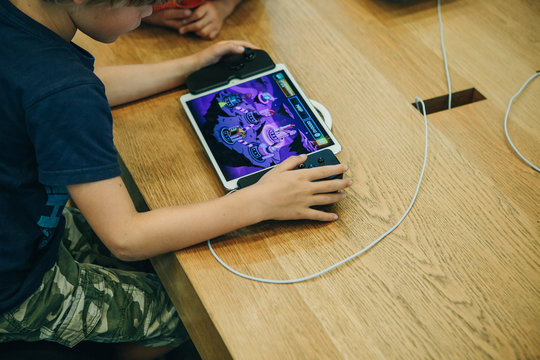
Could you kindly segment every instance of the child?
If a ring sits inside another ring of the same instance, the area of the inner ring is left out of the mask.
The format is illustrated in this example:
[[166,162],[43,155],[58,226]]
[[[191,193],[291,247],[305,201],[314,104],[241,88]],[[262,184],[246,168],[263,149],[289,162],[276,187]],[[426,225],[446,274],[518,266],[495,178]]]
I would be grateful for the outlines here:
[[[202,51],[187,57],[154,64],[121,66],[93,70],[94,57],[71,42],[77,29],[102,42],[112,42],[120,35],[136,28],[143,17],[148,16],[156,2],[152,0],[0,0],[0,35],[4,41],[0,65],[0,95],[3,104],[0,108],[0,342],[15,340],[35,341],[46,339],[71,347],[83,340],[124,343],[124,357],[136,359],[129,351],[135,350],[140,357],[152,358],[172,348],[189,337],[155,274],[132,271],[134,267],[120,260],[134,261],[181,249],[239,228],[270,219],[309,219],[323,221],[334,221],[338,216],[311,207],[336,202],[345,197],[339,191],[351,185],[351,180],[311,181],[347,171],[344,165],[289,171],[305,160],[305,155],[289,158],[269,172],[256,184],[227,196],[198,204],[158,209],[138,214],[123,184],[112,137],[112,118],[109,106],[124,103],[175,87],[183,83],[187,75],[229,53],[239,53],[252,44],[240,41],[219,42]],[[63,207],[70,196],[81,211]]]
[[214,39],[219,33],[225,20],[234,10],[241,0],[177,0],[170,1],[163,5],[154,6],[154,12],[151,16],[147,17],[144,21],[151,24],[168,27],[178,30],[179,34],[193,33],[205,39]]

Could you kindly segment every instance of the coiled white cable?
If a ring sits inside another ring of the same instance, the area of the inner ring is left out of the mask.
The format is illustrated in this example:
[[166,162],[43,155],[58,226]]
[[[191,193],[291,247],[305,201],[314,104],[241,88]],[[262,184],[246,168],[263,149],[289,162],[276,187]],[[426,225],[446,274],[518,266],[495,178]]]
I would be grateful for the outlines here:
[[521,94],[521,93],[530,82],[537,77],[540,76],[540,72],[537,72],[528,79],[521,87],[517,93],[512,96],[509,102],[504,121],[504,128],[506,137],[509,143],[518,156],[526,163],[531,167],[538,172],[540,172],[540,168],[532,163],[521,154],[511,140],[510,137],[507,126],[509,113],[514,99]]
[[215,253],[210,240],[207,241],[208,246],[215,259],[225,268],[235,274],[246,279],[252,280],[265,283],[280,284],[286,284],[297,283],[309,280],[324,274],[357,257],[366,252],[373,247],[398,227],[409,213],[415,203],[426,168],[428,149],[428,125],[424,101],[416,97],[417,107],[419,101],[422,105],[422,111],[424,119],[425,133],[425,138],[424,157],[423,164],[416,189],[411,201],[408,207],[402,216],[395,225],[370,244],[354,254],[340,261],[333,265],[313,274],[301,278],[286,280],[279,280],[262,278],[248,275],[240,272],[234,269],[227,264]]

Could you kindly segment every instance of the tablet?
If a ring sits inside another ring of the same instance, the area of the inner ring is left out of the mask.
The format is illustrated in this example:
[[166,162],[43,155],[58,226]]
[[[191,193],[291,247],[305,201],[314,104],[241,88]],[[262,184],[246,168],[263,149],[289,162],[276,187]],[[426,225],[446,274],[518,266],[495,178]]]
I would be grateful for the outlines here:
[[288,70],[283,64],[277,64],[275,68],[245,79],[234,79],[224,86],[196,95],[190,93],[180,97],[180,101],[200,141],[225,188],[230,190],[238,188],[237,182],[241,178],[276,165],[293,155],[307,154],[328,148],[335,154],[341,150],[341,146],[317,113]]

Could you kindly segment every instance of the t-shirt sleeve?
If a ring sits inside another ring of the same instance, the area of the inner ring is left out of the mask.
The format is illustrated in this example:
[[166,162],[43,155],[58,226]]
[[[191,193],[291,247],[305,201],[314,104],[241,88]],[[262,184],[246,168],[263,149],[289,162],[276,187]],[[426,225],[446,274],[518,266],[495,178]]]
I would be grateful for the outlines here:
[[26,110],[26,122],[30,139],[34,145],[38,170],[39,182],[48,185],[67,185],[85,183],[107,179],[119,176],[121,172],[118,161],[118,155],[113,142],[112,117],[102,84],[96,83],[81,84],[57,91],[37,101]]

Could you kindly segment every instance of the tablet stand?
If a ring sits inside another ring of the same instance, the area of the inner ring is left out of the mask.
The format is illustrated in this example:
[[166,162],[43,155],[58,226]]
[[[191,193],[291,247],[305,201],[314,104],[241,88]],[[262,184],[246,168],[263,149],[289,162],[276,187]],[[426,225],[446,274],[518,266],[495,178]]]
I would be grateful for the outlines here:
[[331,130],[332,126],[332,118],[328,110],[323,105],[312,99],[309,99],[309,100],[315,109],[319,114],[329,129]]

